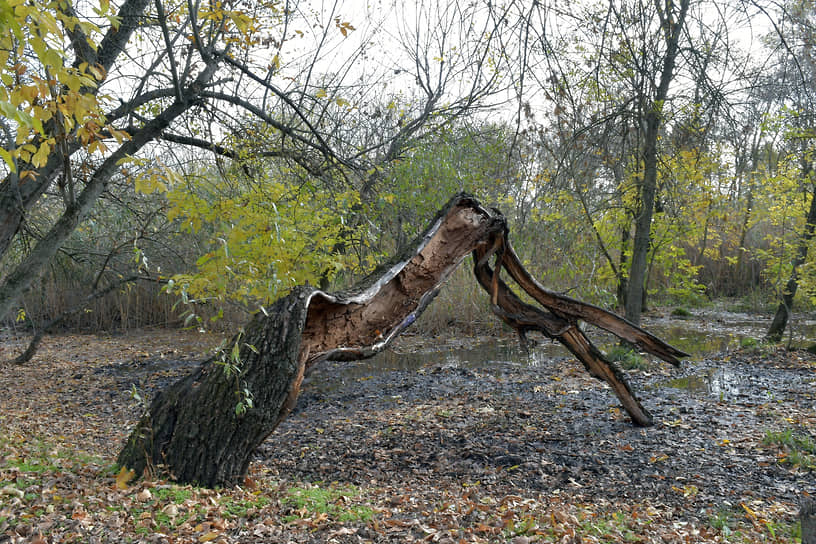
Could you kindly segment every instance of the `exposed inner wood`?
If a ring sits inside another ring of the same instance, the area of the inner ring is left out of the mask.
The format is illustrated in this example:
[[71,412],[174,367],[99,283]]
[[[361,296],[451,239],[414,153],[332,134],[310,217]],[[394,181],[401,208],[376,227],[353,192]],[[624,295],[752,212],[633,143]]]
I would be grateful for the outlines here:
[[312,362],[319,360],[321,354],[339,348],[349,348],[353,351],[358,347],[375,345],[413,313],[417,311],[424,296],[435,291],[438,285],[445,280],[467,254],[473,250],[496,224],[492,216],[467,201],[451,208],[427,242],[401,269],[391,280],[381,285],[366,303],[333,301],[319,292],[312,298],[302,336],[302,345],[313,354]]
[[[622,373],[592,343],[578,325],[582,321],[607,330],[637,347],[675,365],[684,354],[643,329],[606,310],[547,290],[524,268],[509,242],[506,222],[499,212],[486,209],[470,197],[459,197],[427,232],[414,256],[396,265],[362,295],[351,297],[338,297],[317,291],[311,299],[302,336],[302,350],[309,353],[307,367],[326,359],[352,360],[372,356],[383,349],[418,316],[436,295],[443,282],[468,253],[473,253],[475,278],[490,296],[493,312],[517,331],[522,344],[526,346],[526,333],[537,331],[563,344],[580,360],[591,375],[608,383],[637,425],[652,425],[652,417],[636,398]],[[524,303],[500,277],[503,267],[512,279],[543,308]]]
[[[438,293],[442,284],[468,254],[473,253],[477,281],[489,294],[493,311],[517,331],[522,342],[529,331],[537,331],[564,344],[584,365],[589,373],[609,384],[636,425],[650,425],[651,417],[633,394],[621,372],[601,354],[578,325],[580,320],[603,328],[674,364],[682,354],[647,332],[602,309],[547,291],[527,273],[510,245],[505,218],[498,211],[485,209],[474,198],[461,194],[449,201],[413,247],[347,293],[326,293],[307,286],[298,287],[252,319],[231,343],[241,351],[236,359],[226,352],[214,355],[193,372],[159,393],[131,434],[117,461],[141,474],[160,467],[179,481],[211,486],[242,482],[254,450],[295,406],[305,372],[322,360],[354,360],[372,356],[382,350],[420,315]],[[501,278],[503,268],[541,307],[522,301]]]

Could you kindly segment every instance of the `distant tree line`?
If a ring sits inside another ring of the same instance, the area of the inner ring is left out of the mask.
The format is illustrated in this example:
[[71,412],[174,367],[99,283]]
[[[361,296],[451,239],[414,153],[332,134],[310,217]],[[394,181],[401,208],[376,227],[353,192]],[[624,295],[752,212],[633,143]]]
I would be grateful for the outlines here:
[[643,310],[654,304],[694,305],[725,296],[754,309],[777,308],[773,337],[780,337],[794,304],[810,307],[816,295],[816,266],[811,248],[816,211],[813,159],[816,122],[816,6],[812,0],[760,1],[609,1],[566,6],[559,1],[462,4],[438,0],[362,13],[340,2],[327,12],[305,2],[267,3],[126,0],[83,3],[39,0],[1,8],[0,31],[0,312],[8,322],[42,327],[64,313],[63,326],[97,328],[211,322],[258,311],[299,284],[341,288],[368,271],[385,255],[401,251],[439,206],[462,189],[501,209],[511,222],[515,245],[531,270],[552,287],[621,311],[636,324]]

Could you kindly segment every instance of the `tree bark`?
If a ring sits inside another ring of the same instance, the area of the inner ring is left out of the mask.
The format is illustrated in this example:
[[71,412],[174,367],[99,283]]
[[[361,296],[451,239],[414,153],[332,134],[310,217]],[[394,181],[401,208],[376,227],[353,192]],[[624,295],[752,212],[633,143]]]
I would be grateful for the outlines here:
[[[300,348],[311,288],[299,288],[269,308],[268,315],[258,314],[233,341],[240,349],[240,368],[229,352],[213,357],[188,376],[180,380],[158,395],[131,435],[118,459],[119,464],[134,469],[137,473],[166,471],[173,480],[211,486],[239,483],[246,471],[253,451],[294,405],[308,352]],[[251,390],[253,407],[240,416],[236,411],[243,389]]]
[[801,525],[801,540],[802,544],[816,544],[816,501],[810,498],[806,497],[801,500],[800,507],[799,517]]
[[690,1],[680,0],[675,20],[674,8],[668,2],[665,14],[656,3],[661,17],[661,30],[665,33],[666,49],[659,83],[656,89],[653,99],[644,104],[646,108],[643,159],[643,177],[640,187],[640,208],[635,219],[635,231],[625,308],[626,318],[636,325],[640,325],[642,309],[645,304],[645,283],[648,253],[651,240],[651,227],[657,187],[657,143],[662,124],[664,103],[668,96],[669,86],[673,78],[676,59],[679,52],[679,43]]
[[[505,218],[495,210],[487,210],[469,195],[457,195],[442,209],[411,250],[377,270],[353,290],[332,294],[307,287],[298,288],[266,311],[255,316],[243,332],[234,337],[228,349],[204,362],[197,370],[160,393],[135,428],[119,456],[118,463],[138,473],[162,471],[179,481],[211,486],[239,483],[246,473],[252,453],[294,407],[305,371],[324,360],[357,360],[375,355],[386,347],[420,315],[438,293],[442,284],[470,251],[474,253],[476,279],[490,294],[494,312],[516,329],[523,341],[527,332],[535,330],[564,343],[583,363],[592,375],[609,382],[636,424],[649,425],[652,419],[632,393],[622,374],[597,350],[577,326],[580,319],[603,328],[674,364],[685,355],[629,322],[602,309],[546,290],[525,271],[508,241]],[[500,278],[501,267],[545,309],[523,303]],[[488,264],[495,257],[494,268]]]

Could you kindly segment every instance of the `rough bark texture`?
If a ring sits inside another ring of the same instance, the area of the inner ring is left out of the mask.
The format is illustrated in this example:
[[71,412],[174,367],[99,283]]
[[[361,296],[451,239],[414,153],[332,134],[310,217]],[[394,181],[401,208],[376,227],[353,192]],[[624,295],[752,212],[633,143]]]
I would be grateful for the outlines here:
[[669,87],[674,75],[674,68],[680,49],[680,41],[690,0],[681,0],[676,8],[667,2],[666,14],[661,12],[661,27],[665,34],[666,46],[660,78],[653,100],[645,104],[646,109],[643,157],[643,179],[639,187],[640,207],[635,223],[635,229],[625,308],[626,318],[639,326],[645,299],[647,259],[651,240],[651,227],[657,189],[657,164],[658,152],[657,145],[661,127],[663,123],[663,105],[668,96]]
[[801,530],[802,544],[816,544],[816,501],[810,498],[803,498],[801,502],[799,516],[801,523]]
[[[310,289],[301,287],[269,308],[267,315],[258,314],[233,341],[240,346],[240,369],[231,368],[230,349],[222,356],[216,356],[203,363],[195,372],[180,380],[158,395],[131,435],[118,460],[121,465],[135,469],[138,475],[146,471],[165,471],[175,480],[209,486],[237,483],[246,472],[252,452],[275,427],[293,405],[302,376],[305,360],[301,347],[301,332],[306,319]],[[239,417],[235,409],[244,388],[252,392],[254,407]]]
[[[241,482],[253,451],[294,407],[305,370],[324,360],[358,360],[380,352],[421,314],[438,292],[442,284],[468,253],[474,252],[476,280],[490,293],[494,312],[517,330],[523,342],[526,332],[536,330],[563,343],[577,356],[592,375],[609,383],[636,424],[649,426],[652,418],[633,395],[623,375],[598,351],[577,325],[579,320],[597,325],[676,365],[684,354],[623,319],[604,310],[546,290],[525,271],[508,241],[505,219],[497,211],[489,211],[468,195],[457,195],[442,210],[410,251],[377,270],[354,290],[332,294],[306,287],[299,288],[251,321],[244,331],[233,339],[236,357],[229,351],[205,361],[197,371],[173,385],[155,399],[119,455],[119,464],[141,472],[161,469],[177,480],[211,486]],[[522,302],[499,277],[502,268],[545,309]],[[252,406],[239,416],[234,406],[248,399],[246,391],[251,394]]]

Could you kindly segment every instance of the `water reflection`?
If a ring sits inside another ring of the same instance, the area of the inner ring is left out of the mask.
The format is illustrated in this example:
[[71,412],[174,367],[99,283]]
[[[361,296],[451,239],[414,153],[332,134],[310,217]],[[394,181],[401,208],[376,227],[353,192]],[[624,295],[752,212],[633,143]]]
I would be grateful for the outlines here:
[[[497,363],[536,366],[549,359],[570,356],[569,352],[559,344],[544,340],[525,353],[513,338],[499,340],[491,339],[478,343],[450,346],[443,344],[440,348],[413,352],[397,346],[395,350],[390,349],[368,360],[344,364],[341,371],[344,378],[363,378],[377,373],[391,371],[413,371],[427,366],[442,365],[462,366],[468,368],[482,368]],[[658,318],[644,319],[644,328],[695,358],[740,347],[748,339],[756,341],[763,337],[767,329],[769,320],[753,318],[747,314],[719,312],[699,315],[689,319]],[[727,376],[727,371],[723,368],[720,374],[683,378],[690,381],[681,388],[725,395],[738,394],[734,380]],[[807,345],[816,335],[816,321],[802,321],[797,324],[793,345]],[[602,350],[609,350],[618,340],[602,331],[590,330],[589,335]]]
[[704,373],[687,376],[670,380],[662,383],[661,386],[684,390],[694,394],[703,394],[719,396],[721,400],[729,400],[739,397],[746,384],[746,378],[727,367],[723,367],[709,370]]

